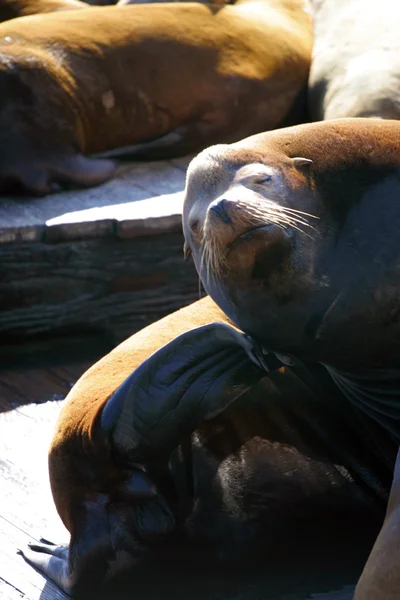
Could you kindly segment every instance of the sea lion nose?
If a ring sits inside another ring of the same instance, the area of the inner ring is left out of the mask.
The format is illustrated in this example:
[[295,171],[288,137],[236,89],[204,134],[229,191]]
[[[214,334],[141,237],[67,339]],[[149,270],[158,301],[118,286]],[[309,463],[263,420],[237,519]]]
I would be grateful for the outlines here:
[[209,211],[220,219],[221,219],[223,223],[227,224],[231,224],[232,220],[229,214],[229,212],[232,202],[226,199],[219,199],[215,201],[210,205]]

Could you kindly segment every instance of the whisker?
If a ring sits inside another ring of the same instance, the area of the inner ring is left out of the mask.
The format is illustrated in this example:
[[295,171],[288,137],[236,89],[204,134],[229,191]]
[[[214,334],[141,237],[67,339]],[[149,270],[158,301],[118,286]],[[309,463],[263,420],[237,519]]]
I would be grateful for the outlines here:
[[[319,217],[306,212],[279,205],[271,201],[248,200],[244,201],[238,201],[236,205],[244,210],[236,213],[236,222],[238,226],[251,228],[259,226],[275,224],[285,229],[291,228],[311,239],[315,238],[304,229],[318,231],[307,219],[319,219]],[[206,219],[203,230],[203,234],[200,246],[201,259],[200,264],[201,271],[204,275],[205,280],[208,284],[213,276],[217,286],[223,285],[220,280],[224,269],[229,269],[226,259],[229,249],[220,240]]]
[[320,217],[317,216],[307,212],[296,210],[298,209],[294,209],[287,207],[283,206],[279,208],[284,211],[299,214],[310,217],[315,219],[319,219]]

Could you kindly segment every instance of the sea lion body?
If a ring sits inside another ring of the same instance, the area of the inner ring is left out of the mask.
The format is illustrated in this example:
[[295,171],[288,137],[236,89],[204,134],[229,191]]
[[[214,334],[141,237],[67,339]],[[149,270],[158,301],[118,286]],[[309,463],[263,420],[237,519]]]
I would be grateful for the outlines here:
[[373,0],[313,0],[315,36],[312,65],[309,82],[309,97],[310,115],[313,120],[318,120],[348,117],[378,117],[388,119],[400,119],[400,94],[398,81],[400,76],[400,59],[398,51],[398,24],[400,17],[400,4],[394,0],[387,0],[377,3]]
[[70,11],[14,20],[0,26],[0,81],[4,92],[2,97],[1,142],[8,152],[0,155],[0,188],[12,187],[39,194],[48,193],[61,184],[94,185],[111,177],[115,167],[113,162],[104,158],[86,158],[82,155],[112,151],[113,156],[125,153],[142,158],[166,157],[187,153],[218,141],[239,139],[245,135],[277,126],[287,116],[306,83],[310,60],[312,40],[310,15],[304,11],[302,0],[254,1],[228,6],[179,3],[112,7],[91,7],[90,20],[86,11]]
[[78,0],[2,0],[0,8],[0,22],[24,16],[32,15],[36,14],[68,10],[74,10],[82,8],[88,8],[88,6],[85,2]]
[[[398,233],[400,223],[400,122],[374,119],[342,119],[310,124],[254,136],[235,144],[208,148],[189,165],[183,218],[187,254],[191,254],[206,290],[234,323],[266,349],[295,364],[299,358],[323,365],[344,397],[385,429],[389,438],[399,445],[400,379],[400,326],[399,322],[400,280],[400,243]],[[357,600],[380,597],[366,594],[367,584],[376,578],[389,598],[398,595],[397,579],[390,574],[399,569],[400,555],[394,552],[397,511],[389,506],[387,520],[358,590]],[[374,561],[384,570],[385,562],[379,559],[390,554],[393,559],[386,565],[389,576],[384,585],[373,568]],[[397,495],[398,477],[396,473],[393,494]]]
[[[126,426],[126,416],[113,414],[118,395],[133,371],[154,352],[177,336],[214,322],[230,323],[208,297],[157,322],[131,337],[90,369],[72,389],[61,412],[49,454],[49,471],[54,500],[61,518],[71,534],[70,549],[35,544],[30,547],[39,554],[24,553],[27,560],[70,593],[80,586],[87,572],[99,583],[127,567],[141,570],[146,564],[153,568],[183,569],[186,560],[202,561],[240,560],[241,569],[246,561],[268,561],[268,556],[286,555],[288,544],[305,554],[316,552],[311,540],[320,548],[327,536],[347,539],[350,522],[353,531],[360,525],[367,531],[376,534],[384,511],[396,449],[381,427],[353,408],[336,388],[322,367],[283,368],[262,379],[224,412],[200,425],[192,435],[183,436],[178,447],[171,452],[158,452],[158,444],[153,444],[154,456],[138,481],[133,457],[126,463],[127,450],[119,453],[119,435],[110,438],[106,432],[118,417]],[[171,512],[162,503],[146,517],[147,486],[149,477]],[[167,523],[161,536],[149,536],[145,527],[156,522],[162,509]],[[143,514],[133,526],[129,517],[138,505]],[[166,400],[158,387],[158,402],[161,407]],[[171,370],[167,360],[161,367],[169,374]],[[177,428],[176,423],[163,428],[169,432]],[[136,397],[135,402],[144,408],[148,405]],[[195,409],[195,397],[188,411]],[[209,369],[218,362],[212,358]],[[380,445],[371,442],[380,439]]]

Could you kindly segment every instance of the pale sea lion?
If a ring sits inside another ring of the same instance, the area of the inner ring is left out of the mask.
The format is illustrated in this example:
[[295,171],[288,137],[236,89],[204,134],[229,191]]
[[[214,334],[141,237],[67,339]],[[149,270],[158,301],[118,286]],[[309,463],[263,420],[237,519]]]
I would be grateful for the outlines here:
[[[272,371],[268,376],[252,362],[250,341],[232,328],[229,321],[208,297],[138,332],[91,368],[72,389],[60,414],[49,455],[50,480],[57,511],[71,534],[70,547],[33,543],[30,551],[23,551],[25,559],[69,593],[84,592],[87,586],[92,594],[124,569],[141,575],[149,566],[152,578],[160,578],[165,570],[183,572],[187,562],[218,565],[238,561],[240,570],[247,564],[262,564],[264,569],[280,556],[287,562],[287,549],[315,559],[315,552],[338,538],[348,541],[348,529],[377,533],[384,511],[396,450],[385,431],[343,399],[322,366],[280,367],[269,358]],[[220,415],[216,414],[242,393],[241,397]],[[190,430],[207,418],[191,435]]]
[[312,65],[309,82],[309,102],[311,119],[318,120],[348,117],[377,117],[397,120],[400,116],[400,63],[398,25],[400,18],[400,4],[395,0],[384,0],[380,3],[373,0],[312,0],[314,11],[314,32],[315,36]]
[[400,584],[400,553],[399,542],[400,520],[400,451],[396,461],[392,486],[389,499],[385,520],[364,569],[356,589],[354,600],[397,600],[399,596]]
[[203,5],[198,3],[181,3],[90,8],[90,20],[87,12],[78,10],[12,20],[0,26],[0,101],[3,107],[0,117],[1,146],[7,150],[0,154],[0,189],[21,190],[43,195],[65,183],[83,186],[98,184],[113,176],[115,163],[103,157],[89,158],[84,155],[109,151],[109,157],[124,154],[140,158],[160,158],[180,155],[197,150],[217,141],[230,141],[258,131],[276,127],[288,116],[305,87],[311,58],[312,32],[310,15],[304,10],[302,0],[244,0],[232,6]]

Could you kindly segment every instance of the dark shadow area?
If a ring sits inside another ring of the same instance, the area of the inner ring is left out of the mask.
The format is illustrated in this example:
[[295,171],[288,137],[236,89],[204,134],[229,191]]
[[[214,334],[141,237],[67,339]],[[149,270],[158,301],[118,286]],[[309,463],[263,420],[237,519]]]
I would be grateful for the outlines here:
[[[329,536],[319,540],[296,539],[294,533],[285,550],[257,555],[252,565],[250,560],[234,562],[219,567],[217,563],[211,564],[206,562],[207,551],[194,553],[184,558],[171,552],[169,564],[155,564],[151,567],[139,568],[131,573],[98,590],[76,596],[77,600],[87,600],[92,597],[98,600],[194,600],[306,600],[310,599],[327,600],[352,600],[354,586],[365,562],[372,539],[371,533],[356,528],[349,528],[348,536],[340,535],[336,538]],[[55,598],[52,584],[47,583],[42,591],[41,600]]]
[[81,335],[77,334],[73,335],[64,332],[57,336],[44,335],[43,337],[22,343],[0,345],[0,381],[3,370],[14,370],[49,367],[48,368],[87,361],[95,361],[111,351],[114,345],[111,335],[106,332],[98,331],[92,332],[88,331]]
[[6,412],[28,404],[42,404],[49,401],[58,401],[64,399],[78,378],[93,364],[109,352],[115,345],[111,335],[101,331],[89,332],[72,335],[46,336],[23,343],[7,344],[0,345],[0,413]]

